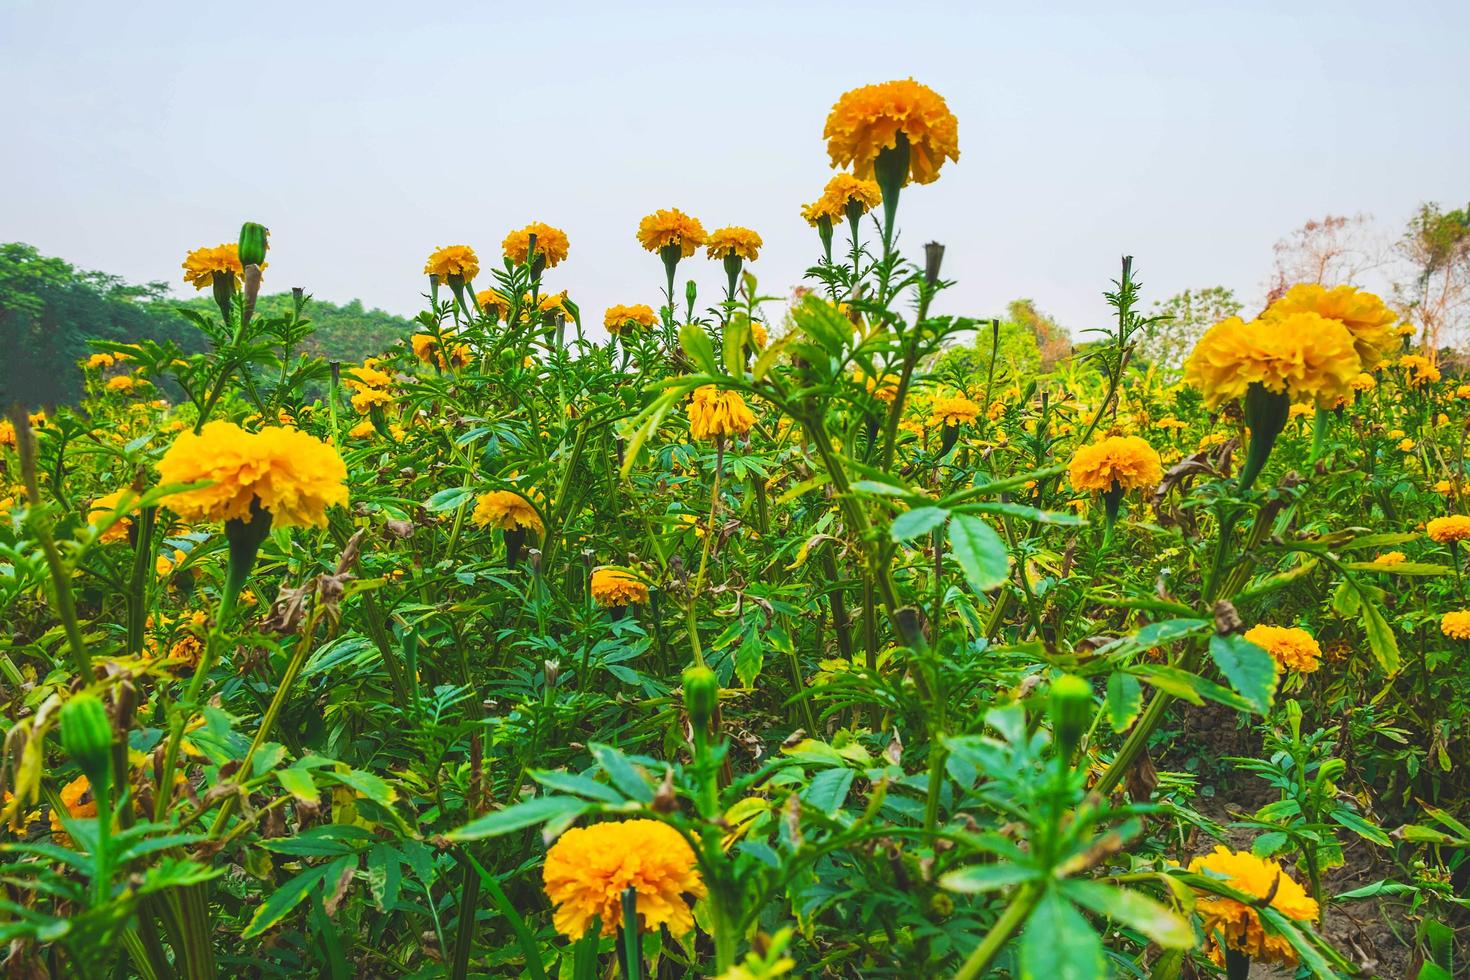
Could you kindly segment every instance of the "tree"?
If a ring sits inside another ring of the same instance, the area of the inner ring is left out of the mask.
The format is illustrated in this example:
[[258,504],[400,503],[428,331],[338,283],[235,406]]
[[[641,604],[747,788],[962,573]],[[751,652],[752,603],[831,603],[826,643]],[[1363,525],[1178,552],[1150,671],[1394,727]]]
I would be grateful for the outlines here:
[[1470,323],[1470,207],[1443,213],[1437,203],[1422,204],[1410,221],[1395,250],[1412,266],[1413,279],[1395,285],[1395,296],[1409,315],[1421,323],[1421,344],[1427,351],[1438,351],[1442,345],[1464,344]]
[[1049,315],[1039,310],[1032,299],[1022,298],[1012,301],[1008,306],[1008,321],[1022,325],[1030,331],[1035,339],[1040,356],[1040,366],[1043,371],[1049,371],[1061,360],[1072,354],[1072,343],[1068,331]]
[[1267,303],[1272,302],[1297,283],[1315,283],[1331,286],[1347,283],[1362,284],[1363,278],[1386,266],[1389,257],[1386,245],[1374,229],[1371,216],[1361,213],[1351,217],[1328,215],[1323,218],[1310,220],[1273,246],[1275,257],[1272,275],[1268,283]]
[[1206,330],[1220,321],[1239,314],[1243,307],[1231,289],[1220,285],[1198,289],[1187,289],[1153,305],[1153,315],[1167,318],[1150,325],[1139,345],[1139,354],[1150,363],[1171,371],[1180,371],[1189,353]]

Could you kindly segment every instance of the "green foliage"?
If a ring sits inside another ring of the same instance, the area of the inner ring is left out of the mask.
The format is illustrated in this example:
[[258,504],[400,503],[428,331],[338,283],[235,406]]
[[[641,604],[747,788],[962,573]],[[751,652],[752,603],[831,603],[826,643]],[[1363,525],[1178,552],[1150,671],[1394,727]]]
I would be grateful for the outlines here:
[[1182,370],[1185,358],[1206,330],[1223,319],[1240,314],[1243,307],[1231,289],[1220,285],[1198,289],[1187,289],[1153,305],[1153,315],[1156,319],[1150,325],[1138,345],[1138,354],[1147,363],[1175,372]]

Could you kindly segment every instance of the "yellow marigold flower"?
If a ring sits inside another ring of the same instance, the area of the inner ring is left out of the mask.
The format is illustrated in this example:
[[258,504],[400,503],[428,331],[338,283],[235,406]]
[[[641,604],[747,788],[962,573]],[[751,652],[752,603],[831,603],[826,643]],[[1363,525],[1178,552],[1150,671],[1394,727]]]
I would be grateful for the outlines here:
[[157,557],[155,561],[155,570],[157,577],[162,578],[168,577],[181,566],[187,559],[188,555],[180,549],[169,549],[169,553]]
[[1294,419],[1307,416],[1314,413],[1314,407],[1304,404],[1294,404],[1289,407],[1288,419]]
[[[1225,885],[1267,904],[1288,919],[1299,922],[1314,922],[1319,914],[1318,904],[1276,861],[1257,857],[1247,851],[1232,851],[1224,845],[1218,845],[1211,854],[1195,858],[1188,867],[1191,872],[1222,878]],[[1212,958],[1222,958],[1217,942],[1223,939],[1225,946],[1245,954],[1255,961],[1292,965],[1298,960],[1287,938],[1267,930],[1256,908],[1235,899],[1200,891],[1195,909],[1200,913]]]
[[112,367],[117,362],[113,355],[103,352],[99,352],[91,355],[86,362],[86,367],[94,369],[100,368],[103,369]]
[[1401,452],[1409,453],[1413,451],[1417,443],[1412,438],[1404,438],[1399,442],[1398,447]]
[[696,868],[694,851],[678,832],[659,820],[637,819],[569,829],[548,851],[543,871],[545,893],[556,906],[553,919],[556,930],[571,939],[580,941],[595,917],[600,919],[603,936],[613,936],[622,922],[621,893],[632,887],[637,893],[636,907],[642,928],[652,932],[665,925],[672,935],[681,937],[693,929],[693,916],[685,896],[703,897],[706,888]]
[[955,426],[974,422],[980,413],[980,406],[963,395],[935,397],[931,407],[930,425],[937,426],[944,425]]
[[375,406],[389,406],[393,404],[393,397],[385,390],[374,388],[362,388],[351,397],[352,408],[359,413],[367,413]]
[[1154,423],[1154,427],[1165,430],[1180,430],[1188,428],[1188,423],[1171,416],[1165,416]]
[[[59,795],[62,803],[71,819],[93,818],[97,816],[97,803],[92,793],[88,778],[84,774],[74,779],[62,788]],[[50,819],[52,834],[66,836],[59,814],[53,810]]]
[[1353,390],[1359,392],[1366,392],[1371,390],[1376,387],[1377,382],[1373,375],[1364,372],[1357,375],[1351,380],[1350,385]]
[[909,178],[922,185],[934,181],[946,159],[958,161],[958,121],[940,95],[910,78],[860,87],[843,94],[830,112],[823,132],[833,168],[850,167],[857,178],[873,178],[873,165],[880,151],[896,146],[900,132],[907,137],[911,150]]
[[712,231],[707,238],[707,256],[712,259],[722,259],[733,256],[754,262],[763,243],[760,235],[751,229],[737,226],[729,226]]
[[880,379],[865,375],[862,379],[867,391],[880,401],[890,403],[896,398],[898,386],[900,380],[898,376],[891,374],[884,374]]
[[1296,313],[1311,312],[1343,324],[1352,335],[1364,370],[1372,370],[1395,344],[1396,339],[1391,329],[1399,318],[1377,296],[1349,285],[1341,285],[1329,288],[1316,283],[1302,283],[1292,287],[1266,310],[1261,318],[1269,320],[1282,319]]
[[564,231],[541,222],[532,222],[523,228],[509,233],[502,242],[503,254],[513,262],[518,264],[526,262],[529,252],[531,234],[536,236],[536,255],[544,259],[547,268],[553,268],[568,257],[569,249],[569,239]]
[[1456,388],[1455,397],[1463,399],[1470,399],[1470,384],[1461,384]]
[[1441,374],[1436,365],[1423,355],[1403,355],[1397,363],[1408,371],[1407,381],[1410,386],[1415,387],[1441,380]]
[[1429,538],[1437,543],[1446,544],[1470,539],[1470,517],[1462,515],[1451,515],[1432,519],[1427,523],[1426,532]]
[[1294,669],[1304,673],[1316,672],[1320,664],[1321,649],[1318,643],[1306,630],[1296,627],[1280,627],[1265,625],[1256,625],[1244,634],[1245,639],[1267,651],[1277,662],[1280,667]]
[[133,378],[127,375],[119,375],[108,379],[105,387],[108,391],[119,392],[131,392],[135,386],[135,382]]
[[370,419],[364,419],[353,426],[348,433],[348,438],[358,439],[371,437],[375,431],[375,427]]
[[192,669],[198,667],[203,648],[201,640],[193,634],[187,634],[172,644],[168,652],[168,659],[182,661],[181,665]]
[[1441,480],[1436,482],[1432,489],[1435,493],[1442,494],[1448,494],[1452,492],[1453,487],[1450,481],[1445,480]]
[[510,490],[493,490],[479,496],[471,520],[481,527],[505,530],[530,529],[539,534],[544,527],[536,508],[523,496]]
[[[442,350],[438,338],[431,334],[421,333],[412,336],[410,342],[415,355],[421,362],[442,368],[459,368],[468,364],[471,356],[469,348],[463,344],[445,344]],[[446,340],[453,335],[444,333]]]
[[1389,567],[1395,566],[1403,563],[1407,560],[1407,556],[1403,552],[1397,551],[1390,551],[1379,555],[1373,559],[1373,564],[1380,566]]
[[[118,490],[93,500],[88,512],[88,524],[99,524],[116,513],[127,490]],[[99,540],[104,543],[109,543],[127,540],[132,523],[130,518],[124,517],[113,524],[102,534]]]
[[428,258],[424,270],[426,274],[438,276],[442,280],[447,282],[456,277],[465,282],[472,280],[479,271],[478,259],[472,248],[462,245],[454,245],[436,249]]
[[841,213],[834,213],[825,198],[821,198],[817,201],[802,205],[800,212],[801,216],[809,225],[816,227],[822,218],[826,218],[830,221],[835,222],[841,219]]
[[392,386],[393,380],[392,376],[370,364],[350,368],[343,380],[344,386],[359,392],[372,389],[386,389]]
[[590,583],[590,592],[594,600],[603,607],[612,607],[645,603],[648,599],[648,587],[643,581],[625,572],[610,568],[599,568],[592,572]]
[[216,421],[205,424],[199,433],[185,432],[178,437],[157,464],[162,484],[210,482],[204,487],[175,494],[168,498],[168,507],[185,519],[207,521],[252,520],[252,505],[271,513],[275,527],[326,526],[326,508],[347,503],[346,468],[338,452],[328,444],[293,428],[269,427],[253,434],[230,422]]
[[750,343],[757,349],[764,349],[768,343],[769,337],[766,325],[758,321],[750,321]]
[[706,237],[705,229],[698,220],[677,209],[661,209],[644,217],[640,222],[637,234],[638,241],[648,251],[657,252],[666,247],[678,246],[682,257],[687,258],[693,256],[698,247],[704,244]]
[[1135,436],[1114,436],[1077,450],[1068,467],[1070,483],[1076,490],[1086,492],[1110,492],[1116,489],[1127,490],[1152,487],[1158,484],[1163,476],[1159,454],[1143,439]]
[[189,252],[182,266],[184,270],[184,280],[201,290],[212,286],[214,273],[218,272],[239,275],[243,274],[243,267],[238,256],[238,245],[234,243],[228,243],[213,247],[202,247]]
[[738,392],[722,390],[713,385],[703,385],[693,392],[688,410],[692,437],[701,440],[713,440],[724,436],[743,435],[754,425],[755,418],[742,397]]
[[1442,617],[1440,625],[1442,634],[1451,638],[1463,640],[1470,639],[1470,610],[1446,612]]
[[509,316],[510,305],[508,299],[495,289],[485,289],[476,293],[476,301],[483,315],[493,318],[497,322],[504,320]]
[[608,308],[604,317],[604,326],[610,334],[618,334],[629,328],[652,329],[657,323],[656,315],[650,306],[643,304],[623,305],[619,304]]
[[1260,320],[1247,323],[1235,316],[1218,323],[1203,335],[1185,364],[1185,381],[1200,391],[1210,409],[1244,395],[1252,383],[1258,383],[1273,393],[1287,393],[1294,402],[1314,400],[1321,406],[1330,407],[1350,390],[1351,381],[1360,373],[1360,363],[1350,332],[1340,323],[1306,311],[1270,321]]
[[876,181],[860,179],[848,173],[839,172],[829,180],[817,205],[826,208],[835,220],[845,217],[849,204],[854,204],[860,208],[860,213],[866,213],[881,203],[881,191]]

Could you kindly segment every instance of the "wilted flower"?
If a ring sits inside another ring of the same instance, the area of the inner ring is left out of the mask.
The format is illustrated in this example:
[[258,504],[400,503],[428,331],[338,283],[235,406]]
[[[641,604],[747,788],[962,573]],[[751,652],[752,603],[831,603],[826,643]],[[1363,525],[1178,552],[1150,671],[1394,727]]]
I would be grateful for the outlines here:
[[[1189,871],[1221,878],[1228,887],[1253,897],[1294,922],[1312,922],[1318,918],[1318,904],[1276,861],[1257,857],[1247,851],[1232,851],[1224,845],[1218,845],[1211,854],[1195,858],[1189,865]],[[1265,925],[1255,905],[1207,892],[1200,892],[1195,908],[1202,917],[1207,946],[1213,958],[1222,959],[1218,944],[1222,939],[1225,946],[1258,961],[1290,965],[1296,963],[1297,956],[1289,941]]]
[[593,571],[590,580],[590,592],[594,600],[603,607],[613,607],[645,603],[648,598],[648,587],[644,582],[634,576],[620,570],[611,568],[600,568]]
[[346,469],[335,448],[293,428],[270,427],[253,434],[230,422],[216,421],[205,424],[199,433],[187,432],[177,438],[157,464],[162,484],[208,482],[207,486],[174,494],[168,498],[168,507],[185,519],[205,521],[252,521],[254,507],[270,513],[275,527],[326,526],[326,508],[347,502]]
[[600,918],[603,936],[613,936],[622,922],[622,893],[630,887],[636,891],[636,908],[642,929],[652,932],[665,925],[673,936],[683,936],[693,928],[693,916],[685,896],[703,897],[706,889],[695,865],[695,856],[688,842],[675,829],[657,820],[639,819],[569,829],[548,851],[542,875],[547,896],[557,907],[552,918],[556,929],[570,939],[581,940],[594,918]]
[[1246,632],[1243,638],[1269,653],[1282,668],[1295,669],[1302,673],[1316,672],[1320,664],[1321,649],[1318,643],[1306,630],[1296,627],[1279,627],[1267,625],[1256,625]]
[[824,129],[830,159],[834,168],[850,167],[857,178],[872,178],[879,151],[895,147],[901,134],[906,138],[911,151],[907,178],[924,185],[935,180],[945,160],[958,160],[958,122],[942,97],[931,89],[909,78],[860,87],[843,94],[831,110]]
[[713,385],[703,385],[693,392],[688,410],[692,437],[701,440],[711,440],[730,435],[744,435],[754,424],[755,418],[742,397],[738,392],[723,390]]

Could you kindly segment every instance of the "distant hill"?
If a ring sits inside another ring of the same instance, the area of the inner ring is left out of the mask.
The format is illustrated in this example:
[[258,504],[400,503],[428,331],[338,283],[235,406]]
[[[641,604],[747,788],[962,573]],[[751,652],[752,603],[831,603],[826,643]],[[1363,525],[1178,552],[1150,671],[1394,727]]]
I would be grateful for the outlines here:
[[[188,351],[200,349],[199,332],[177,311],[181,307],[214,308],[208,294],[181,300],[171,295],[168,283],[133,284],[107,273],[79,269],[60,258],[46,256],[25,243],[0,243],[0,405],[18,401],[29,406],[75,402],[81,395],[82,374],[76,363],[88,354],[88,340],[134,341],[142,339],[172,340]],[[375,309],[368,309],[357,299],[341,305],[313,298],[305,310],[317,332],[306,343],[314,354],[353,362],[380,351],[412,332],[410,320]],[[261,295],[256,308],[267,315],[290,310],[290,293]]]

